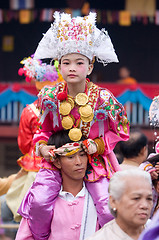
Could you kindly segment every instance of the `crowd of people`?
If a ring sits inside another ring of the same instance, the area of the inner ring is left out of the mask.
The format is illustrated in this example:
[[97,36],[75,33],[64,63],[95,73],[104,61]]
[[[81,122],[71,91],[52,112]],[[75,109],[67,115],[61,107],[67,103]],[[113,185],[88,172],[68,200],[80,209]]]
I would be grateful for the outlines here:
[[[1,195],[6,194],[2,204],[4,209],[1,214],[2,220],[7,208],[12,215],[12,220],[20,223],[15,239],[20,240],[47,240],[75,239],[80,240],[88,239],[136,240],[140,238],[144,240],[151,236],[151,231],[157,231],[157,220],[158,197],[159,191],[158,184],[159,164],[152,165],[148,155],[148,142],[146,136],[138,131],[130,131],[130,126],[125,109],[108,89],[101,88],[90,81],[88,77],[92,72],[95,58],[105,66],[109,63],[119,61],[107,31],[96,28],[96,14],[91,12],[88,16],[71,18],[70,14],[54,12],[55,20],[40,42],[33,56],[23,60],[24,67],[20,70],[20,74],[25,74],[27,82],[35,82],[36,86],[40,86],[37,101],[29,105],[23,110],[20,121],[18,139],[19,148],[24,155],[17,161],[21,169],[18,173],[5,179],[1,179]],[[124,160],[120,165],[113,150],[118,142],[120,145],[120,150]],[[51,64],[44,63],[42,59],[51,59]],[[149,222],[154,215],[155,220]],[[153,240],[158,238],[148,238]]]

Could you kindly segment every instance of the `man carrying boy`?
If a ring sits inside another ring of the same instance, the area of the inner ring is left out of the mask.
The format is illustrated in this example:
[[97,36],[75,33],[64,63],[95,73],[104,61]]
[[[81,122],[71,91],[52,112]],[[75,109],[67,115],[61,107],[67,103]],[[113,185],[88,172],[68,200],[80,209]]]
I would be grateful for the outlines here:
[[[58,240],[65,239],[84,239],[94,233],[98,228],[97,219],[97,215],[95,207],[92,199],[85,186],[83,179],[85,175],[87,169],[88,161],[88,157],[82,146],[83,146],[83,141],[73,142],[69,139],[67,131],[60,131],[50,137],[48,144],[55,145],[56,149],[53,151],[56,157],[54,163],[55,167],[60,170],[62,178],[62,186],[56,201],[54,209],[54,213],[51,225],[51,230],[50,237],[45,239],[54,239]],[[34,239],[30,231],[27,219],[23,218],[20,225],[16,238],[16,240],[25,239],[29,240]],[[50,169],[52,164],[47,163]]]

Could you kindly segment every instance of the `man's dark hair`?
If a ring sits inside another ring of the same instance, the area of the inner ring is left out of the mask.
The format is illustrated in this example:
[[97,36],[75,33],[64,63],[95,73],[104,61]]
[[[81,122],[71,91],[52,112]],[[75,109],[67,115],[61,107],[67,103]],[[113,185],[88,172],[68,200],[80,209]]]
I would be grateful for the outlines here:
[[[74,141],[70,140],[70,139],[68,135],[69,131],[67,130],[63,130],[52,134],[49,139],[48,141],[48,145],[55,145],[55,148],[58,148],[66,144],[67,143],[71,143]],[[84,136],[83,138],[82,136],[81,140],[85,140]]]
[[134,131],[130,133],[130,137],[128,141],[124,142],[120,142],[120,150],[124,157],[127,158],[137,157],[139,154],[142,148],[146,146],[147,144],[147,138],[144,134],[139,131]]

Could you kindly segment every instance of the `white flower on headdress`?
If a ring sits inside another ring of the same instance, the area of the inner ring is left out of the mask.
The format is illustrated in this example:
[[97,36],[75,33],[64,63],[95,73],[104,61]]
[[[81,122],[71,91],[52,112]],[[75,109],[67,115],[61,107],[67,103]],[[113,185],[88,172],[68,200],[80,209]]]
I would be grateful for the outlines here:
[[108,34],[105,30],[100,30],[95,26],[96,18],[96,13],[91,12],[88,16],[82,17],[71,18],[71,14],[55,12],[54,15],[55,20],[40,42],[34,56],[35,59],[51,58],[55,59],[59,59],[63,56],[70,53],[79,53],[84,55],[92,60],[94,56],[97,57],[97,60],[105,65],[111,62],[118,62],[118,59],[113,47],[111,40]]

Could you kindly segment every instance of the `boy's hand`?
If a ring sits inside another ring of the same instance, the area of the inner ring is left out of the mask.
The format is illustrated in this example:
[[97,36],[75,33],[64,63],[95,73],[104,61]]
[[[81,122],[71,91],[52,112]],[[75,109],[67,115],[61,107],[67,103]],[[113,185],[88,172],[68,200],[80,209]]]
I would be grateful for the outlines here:
[[155,187],[156,192],[159,194],[159,181],[157,181],[157,183]]
[[53,162],[56,160],[56,154],[55,154],[53,149],[52,148],[49,152],[50,157],[50,161]]
[[45,158],[45,160],[49,162],[50,160],[50,156],[49,151],[55,149],[55,146],[53,145],[45,145],[41,146],[39,150],[40,150],[41,155]]
[[157,162],[155,166],[157,174],[159,174],[159,162]]
[[151,179],[153,180],[157,180],[158,179],[158,175],[156,171],[152,171],[151,173],[150,171]]
[[96,153],[97,151],[97,146],[95,142],[91,139],[87,139],[82,142],[82,146],[85,152],[91,155],[92,154]]

